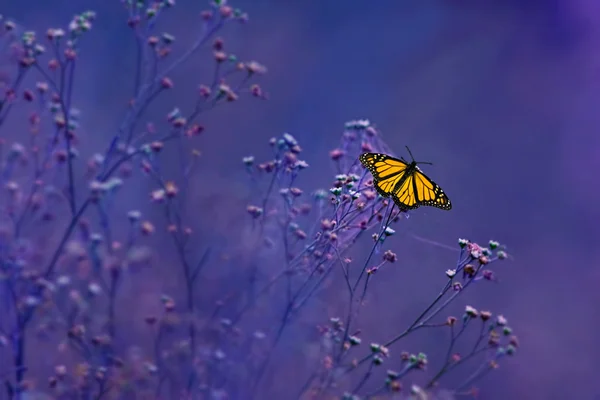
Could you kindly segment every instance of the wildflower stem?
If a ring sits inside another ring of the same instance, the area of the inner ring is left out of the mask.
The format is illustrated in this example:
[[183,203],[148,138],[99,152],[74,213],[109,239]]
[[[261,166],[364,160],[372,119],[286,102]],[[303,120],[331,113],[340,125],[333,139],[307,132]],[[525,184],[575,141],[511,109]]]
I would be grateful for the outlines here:
[[210,248],[207,248],[204,252],[196,266],[191,273],[191,277],[190,277],[193,282],[195,281],[208,260],[211,250]]
[[464,331],[466,327],[466,322],[462,327],[458,334],[455,335],[454,327],[452,324],[450,327],[450,334],[451,336],[449,345],[447,351],[443,366],[441,367],[431,380],[430,383],[435,382],[447,371],[451,357],[452,357],[452,351],[454,348],[456,341],[460,335]]
[[384,392],[386,389],[386,385],[384,384],[375,389],[366,395],[365,394],[365,399],[370,399],[379,394]]
[[[68,193],[69,205],[72,216],[75,215],[76,207],[73,161],[71,132],[69,131],[70,121],[70,111],[74,77],[75,61],[62,61],[57,46],[53,45],[56,58],[59,62],[60,71],[60,75],[58,84],[38,63],[34,63],[34,67],[59,94],[58,100],[61,107],[62,115],[65,124],[64,128],[64,132],[67,154],[68,184]],[[61,128],[57,127],[54,138],[49,144],[48,148],[47,161]]]
[[459,366],[464,364],[471,359],[480,354],[491,349],[491,346],[484,346],[484,347],[474,350],[467,355],[461,358],[457,361],[453,363],[445,363],[441,370],[432,377],[426,385],[426,388],[433,388],[437,383],[442,376],[453,370]]
[[[343,354],[344,345],[349,333],[350,326],[353,318],[354,310],[354,294],[361,279],[368,267],[370,261],[380,241],[381,235],[383,235],[388,227],[395,207],[395,203],[392,203],[387,219],[375,241],[359,275],[353,286],[350,290],[350,299],[346,321],[344,330],[344,334],[338,356],[336,357],[336,361],[339,362]],[[364,290],[361,299],[361,303],[365,296],[369,277],[367,277]]]
[[[75,65],[75,61],[67,61],[66,65],[61,70],[61,81],[65,79],[63,71],[67,68],[68,72],[68,81],[64,83],[64,88],[67,92],[65,97],[62,91],[60,96],[65,122],[65,138],[67,150],[68,187],[70,210],[71,208],[71,215],[76,214],[76,200],[73,163],[74,157],[72,146],[72,133],[70,130],[71,99],[74,77]],[[61,91],[63,88],[63,83],[61,83]]]
[[364,385],[370,377],[372,373],[373,368],[375,364],[371,363],[368,368],[367,370],[361,379],[357,384],[352,391],[352,393],[357,393]]
[[320,276],[318,280],[301,300],[296,301],[299,296],[299,292],[294,301],[296,303],[294,311],[297,312],[306,305],[308,301],[309,301],[325,280],[333,270],[332,268],[327,268],[325,272]]
[[117,292],[118,288],[119,280],[119,273],[112,272],[110,281],[109,302],[109,306],[108,317],[109,315],[108,324],[108,331],[111,338],[114,339],[116,334],[115,312]]
[[486,361],[488,362],[483,362],[481,366],[472,374],[459,386],[453,391],[457,392],[463,390],[477,380],[480,379],[492,370],[494,369],[492,362]]
[[[93,202],[92,196],[89,196],[83,203],[72,218],[64,232],[48,264],[43,273],[44,279],[49,279],[53,274],[57,263],[68,240],[77,224],[87,209]],[[105,181],[118,169],[121,164],[142,153],[143,149],[139,149],[134,152],[125,155],[108,170],[100,179],[101,181]],[[161,140],[165,142],[173,139],[174,135],[170,134]],[[27,322],[32,316],[33,312],[29,311],[24,319]],[[38,286],[37,291],[42,290]]]
[[248,301],[244,307],[234,316],[232,320],[232,324],[235,325],[239,322],[245,313],[250,310],[255,303],[261,295],[267,294],[270,288],[275,285],[276,282],[281,279],[285,275],[286,271],[280,271],[263,286],[255,295],[252,299]]
[[322,275],[318,281],[311,289],[307,295],[300,301],[296,303],[296,301],[300,294],[299,290],[296,293],[288,303],[283,317],[281,321],[273,343],[265,359],[259,368],[252,390],[253,394],[258,386],[258,384],[263,375],[270,360],[272,354],[280,340],[283,334],[285,329],[290,323],[292,312],[297,313],[302,308],[325,279],[332,270],[330,267],[326,273]]
[[312,373],[311,374],[300,389],[296,397],[296,400],[300,400],[304,394],[310,387],[312,383],[318,375],[316,371]]
[[[13,350],[14,358],[13,365],[14,363],[15,380],[17,393],[20,393],[22,389],[22,383],[25,376],[26,368],[24,364],[25,357],[26,337],[26,329],[27,322],[23,318],[20,311],[17,310],[15,315],[16,319],[16,331],[13,337]],[[16,303],[17,299],[15,296],[14,300]],[[13,304],[17,307],[17,303]]]
[[43,274],[46,279],[50,278],[54,274],[54,269],[64,247],[70,236],[80,219],[83,215],[91,203],[92,203],[91,198],[88,198],[80,207],[76,214],[72,217],[70,222],[65,231],[51,259]]
[[[4,99],[0,101],[0,126],[2,126],[8,115],[14,104],[11,102],[6,105],[8,101],[8,94],[5,94]],[[22,81],[25,77],[27,69],[22,67],[19,67],[18,73],[12,86],[13,91],[16,93],[18,90]]]
[[[415,320],[407,329],[384,344],[385,347],[389,347],[409,334],[414,331],[421,328],[426,327],[430,320],[440,313],[444,309],[457,297],[474,281],[481,266],[480,264],[475,273],[465,284],[461,290],[455,292],[443,303],[426,317],[425,317],[435,306],[439,302],[452,286],[452,280],[451,278],[434,300]],[[361,364],[370,359],[373,355],[369,355],[362,358],[357,364]],[[350,367],[346,370],[349,371],[355,367]],[[462,268],[460,265],[458,269]]]
[[[140,88],[133,102],[133,106],[127,114],[117,134],[111,143],[117,143],[125,132],[128,131],[127,144],[131,143],[135,126],[140,119],[141,115],[152,101],[158,94],[160,90],[157,91],[153,89],[159,84],[161,79],[168,76],[171,72],[184,63],[201,47],[224,25],[224,20],[220,18],[218,21],[209,28],[205,29],[205,31],[195,43],[182,55],[163,71],[159,74],[157,74],[148,82]],[[102,174],[110,161],[114,152],[115,146],[110,145],[107,150],[104,158]],[[138,105],[142,104],[141,111]],[[150,96],[146,97],[150,91]]]
[[395,205],[394,203],[393,203],[386,221],[378,236],[376,241],[371,250],[359,275],[354,285],[353,286],[352,290],[355,291],[362,277],[366,271],[369,263],[371,259],[374,254],[381,237],[385,232],[389,225]]
[[[414,330],[418,325],[421,320],[437,303],[446,293],[450,287],[450,283],[447,283],[445,286],[435,299],[430,304],[414,321],[407,329],[384,344],[385,347],[388,347],[400,340],[406,336]],[[371,358],[372,358],[372,354],[362,358],[362,359],[358,361],[358,366]],[[347,370],[348,372],[355,367],[349,367]]]

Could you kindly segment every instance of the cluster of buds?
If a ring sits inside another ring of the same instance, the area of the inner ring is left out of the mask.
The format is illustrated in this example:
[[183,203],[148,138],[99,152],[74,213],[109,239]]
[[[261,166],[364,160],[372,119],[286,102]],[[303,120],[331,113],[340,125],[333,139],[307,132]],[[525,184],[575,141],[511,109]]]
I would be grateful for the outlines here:
[[389,358],[389,353],[390,355],[389,349],[385,346],[381,345],[377,343],[371,343],[370,346],[370,350],[373,355],[372,361],[373,365],[378,365],[376,366],[383,364],[384,360],[384,359]]
[[406,369],[414,369],[425,370],[428,363],[427,357],[426,353],[410,354],[407,352],[401,352],[401,358],[402,362],[406,364]]
[[[458,265],[456,269],[450,269],[446,270],[446,276],[452,280],[456,277],[457,273],[462,272],[463,281],[477,281],[482,279],[490,281],[495,280],[495,274],[489,269],[483,269],[493,262],[506,259],[508,255],[498,241],[490,240],[487,247],[483,247],[466,239],[459,239],[458,243],[461,250],[461,258],[462,262]],[[460,290],[464,286],[459,282],[454,280],[453,285],[455,290]]]

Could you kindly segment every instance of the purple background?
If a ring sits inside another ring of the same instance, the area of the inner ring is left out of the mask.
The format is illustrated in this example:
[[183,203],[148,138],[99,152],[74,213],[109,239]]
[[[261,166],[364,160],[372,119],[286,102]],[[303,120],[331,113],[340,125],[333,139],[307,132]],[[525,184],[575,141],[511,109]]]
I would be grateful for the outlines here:
[[[208,204],[212,198],[236,196],[236,184],[215,185],[216,179],[236,181],[242,155],[267,155],[266,139],[287,131],[299,138],[311,166],[300,183],[307,189],[329,185],[327,152],[337,145],[344,121],[363,117],[375,122],[392,148],[401,155],[408,144],[417,158],[435,162],[426,169],[453,199],[453,211],[419,210],[406,222],[405,231],[454,246],[457,237],[467,237],[483,243],[492,237],[508,245],[514,260],[500,265],[501,285],[481,286],[468,295],[469,304],[505,314],[522,343],[518,355],[485,379],[483,398],[588,399],[600,397],[598,331],[600,327],[598,249],[600,138],[600,69],[600,7],[595,0],[512,0],[362,1],[238,0],[232,4],[250,13],[251,24],[228,31],[232,49],[243,58],[257,59],[270,68],[261,83],[271,96],[268,102],[246,100],[214,112],[206,120],[202,181],[197,194],[200,204]],[[92,33],[86,37],[76,96],[89,146],[105,145],[121,115],[133,58],[133,48],[119,1],[1,0],[0,13],[13,17],[20,26],[44,32],[48,26],[64,26],[74,13],[93,8],[99,14]],[[394,248],[410,271],[396,274],[407,290],[423,280],[437,279],[453,260],[444,250],[433,256],[429,244],[398,239]],[[174,34],[183,49],[198,17],[198,1],[180,0],[172,15],[165,19],[164,29]],[[205,67],[192,62],[173,76],[177,86],[163,110],[177,101],[183,105],[195,94],[184,88],[186,81],[195,88]],[[225,211],[215,214],[212,225],[226,224],[232,217]],[[428,300],[433,292],[431,288],[426,294],[412,293],[416,302]],[[393,279],[379,288],[380,293],[394,292]]]

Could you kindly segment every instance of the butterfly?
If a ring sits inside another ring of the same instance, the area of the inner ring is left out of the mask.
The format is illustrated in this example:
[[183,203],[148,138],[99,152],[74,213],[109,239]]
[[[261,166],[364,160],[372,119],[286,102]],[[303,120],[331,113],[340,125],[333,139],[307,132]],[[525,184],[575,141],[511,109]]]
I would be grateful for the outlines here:
[[372,173],[374,187],[381,196],[386,197],[392,196],[395,203],[402,211],[415,209],[421,206],[431,206],[450,211],[452,203],[441,187],[424,174],[417,164],[432,164],[427,162],[416,162],[407,146],[412,161],[408,162],[402,158],[398,159],[385,154],[377,153],[363,153],[360,157],[360,162]]

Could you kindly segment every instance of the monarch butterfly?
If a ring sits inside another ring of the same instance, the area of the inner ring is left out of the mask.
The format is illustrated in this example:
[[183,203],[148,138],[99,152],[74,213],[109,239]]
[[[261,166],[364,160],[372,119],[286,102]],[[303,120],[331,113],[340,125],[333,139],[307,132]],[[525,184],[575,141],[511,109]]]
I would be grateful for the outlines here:
[[373,184],[378,193],[384,197],[392,196],[394,201],[401,211],[415,209],[421,206],[431,206],[450,211],[452,207],[450,200],[440,187],[421,171],[417,164],[432,164],[427,162],[416,162],[407,146],[409,154],[413,160],[409,163],[403,159],[399,159],[380,153],[363,153],[360,157],[360,162],[373,174]]

